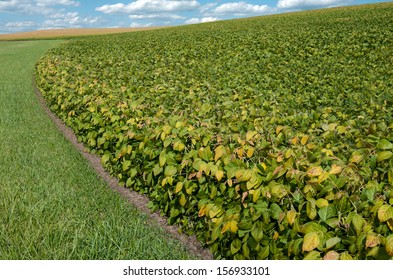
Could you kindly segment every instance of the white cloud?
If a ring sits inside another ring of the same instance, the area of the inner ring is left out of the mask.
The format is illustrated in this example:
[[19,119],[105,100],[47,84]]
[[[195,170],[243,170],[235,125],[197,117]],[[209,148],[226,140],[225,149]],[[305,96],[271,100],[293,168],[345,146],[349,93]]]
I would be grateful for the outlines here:
[[33,1],[29,0],[12,0],[10,1],[0,1],[0,11],[5,12],[11,13],[26,14],[49,14],[55,12],[55,6],[79,6],[79,2],[75,1],[67,0],[37,0]]
[[32,21],[15,21],[13,22],[7,22],[4,26],[8,33],[9,32],[16,32],[24,30],[33,28],[38,26],[36,22]]
[[145,19],[150,19],[169,20],[173,20],[186,19],[184,18],[186,17],[175,14],[165,13],[161,13],[163,14],[153,14],[137,15],[139,14],[133,15],[129,15],[129,18],[132,19],[138,19],[136,20]]
[[285,8],[283,9],[292,8],[315,7],[329,7],[343,5],[348,3],[350,1],[346,0],[279,0],[277,6],[279,8]]
[[57,5],[70,6],[79,6],[80,3],[76,1],[66,0],[36,0],[37,6],[53,6]]
[[141,28],[146,27],[150,27],[153,25],[150,23],[146,24],[142,24],[134,22],[130,24],[130,27],[133,28]]
[[79,16],[80,15],[76,12],[70,12],[66,13],[59,13],[53,14],[41,24],[41,29],[46,29],[69,28],[74,28],[87,27],[96,23],[100,21],[98,17],[88,17],[84,18]]
[[152,12],[157,13],[166,12],[170,12],[189,11],[197,9],[200,5],[197,1],[191,0],[137,0],[127,4],[119,3],[111,5],[104,5],[95,9],[106,14],[115,13],[138,14]]
[[228,15],[243,16],[252,15],[265,14],[273,11],[274,10],[267,5],[257,5],[249,4],[245,2],[234,2],[232,3],[226,3],[219,6],[213,10],[213,14],[222,15]]
[[213,17],[205,17],[203,18],[193,18],[189,19],[184,23],[189,24],[195,24],[200,23],[211,22],[220,20],[219,18]]

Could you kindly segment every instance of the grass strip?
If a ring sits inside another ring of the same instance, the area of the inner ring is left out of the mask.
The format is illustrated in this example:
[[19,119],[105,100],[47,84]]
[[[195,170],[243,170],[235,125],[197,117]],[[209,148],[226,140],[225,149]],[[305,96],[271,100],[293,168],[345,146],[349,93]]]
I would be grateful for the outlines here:
[[108,189],[104,181],[99,178],[85,160],[59,132],[40,107],[34,93],[31,81],[35,61],[48,49],[57,45],[59,41],[31,41],[27,42],[0,42],[0,259],[188,259],[193,258],[179,241],[172,239],[160,227],[152,225],[147,216],[139,212],[118,194]]

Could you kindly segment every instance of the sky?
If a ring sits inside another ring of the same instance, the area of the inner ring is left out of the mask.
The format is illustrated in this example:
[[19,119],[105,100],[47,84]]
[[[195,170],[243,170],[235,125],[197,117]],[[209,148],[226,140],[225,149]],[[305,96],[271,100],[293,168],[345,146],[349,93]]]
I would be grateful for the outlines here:
[[389,0],[382,1],[374,0],[132,0],[99,0],[95,1],[59,0],[0,0],[0,34],[46,29],[69,28],[102,28],[125,27],[172,26],[246,17],[320,8],[382,2],[388,2]]

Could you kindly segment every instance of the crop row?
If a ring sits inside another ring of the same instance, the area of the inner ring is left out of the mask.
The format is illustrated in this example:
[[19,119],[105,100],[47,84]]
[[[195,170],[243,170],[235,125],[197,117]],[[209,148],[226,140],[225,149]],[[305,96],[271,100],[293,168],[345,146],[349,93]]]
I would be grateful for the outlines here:
[[159,210],[186,232],[195,235],[209,247],[217,259],[356,259],[391,258],[393,254],[393,99],[393,31],[393,4],[380,4],[220,22],[119,35],[104,36],[70,41],[51,51],[37,63],[36,83],[51,107],[73,130],[90,151],[101,156],[103,165],[124,185],[148,196],[152,210]]

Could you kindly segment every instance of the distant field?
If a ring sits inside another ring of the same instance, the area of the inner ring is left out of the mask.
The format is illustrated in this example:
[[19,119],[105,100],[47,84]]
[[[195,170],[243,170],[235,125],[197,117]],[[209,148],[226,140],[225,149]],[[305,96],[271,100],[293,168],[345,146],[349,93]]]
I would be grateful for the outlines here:
[[154,29],[161,28],[159,27],[147,27],[145,28],[78,28],[62,29],[40,30],[28,32],[24,32],[9,34],[0,34],[0,40],[21,40],[38,39],[57,38],[72,37],[94,35],[109,34],[116,33],[120,33],[138,31]]

